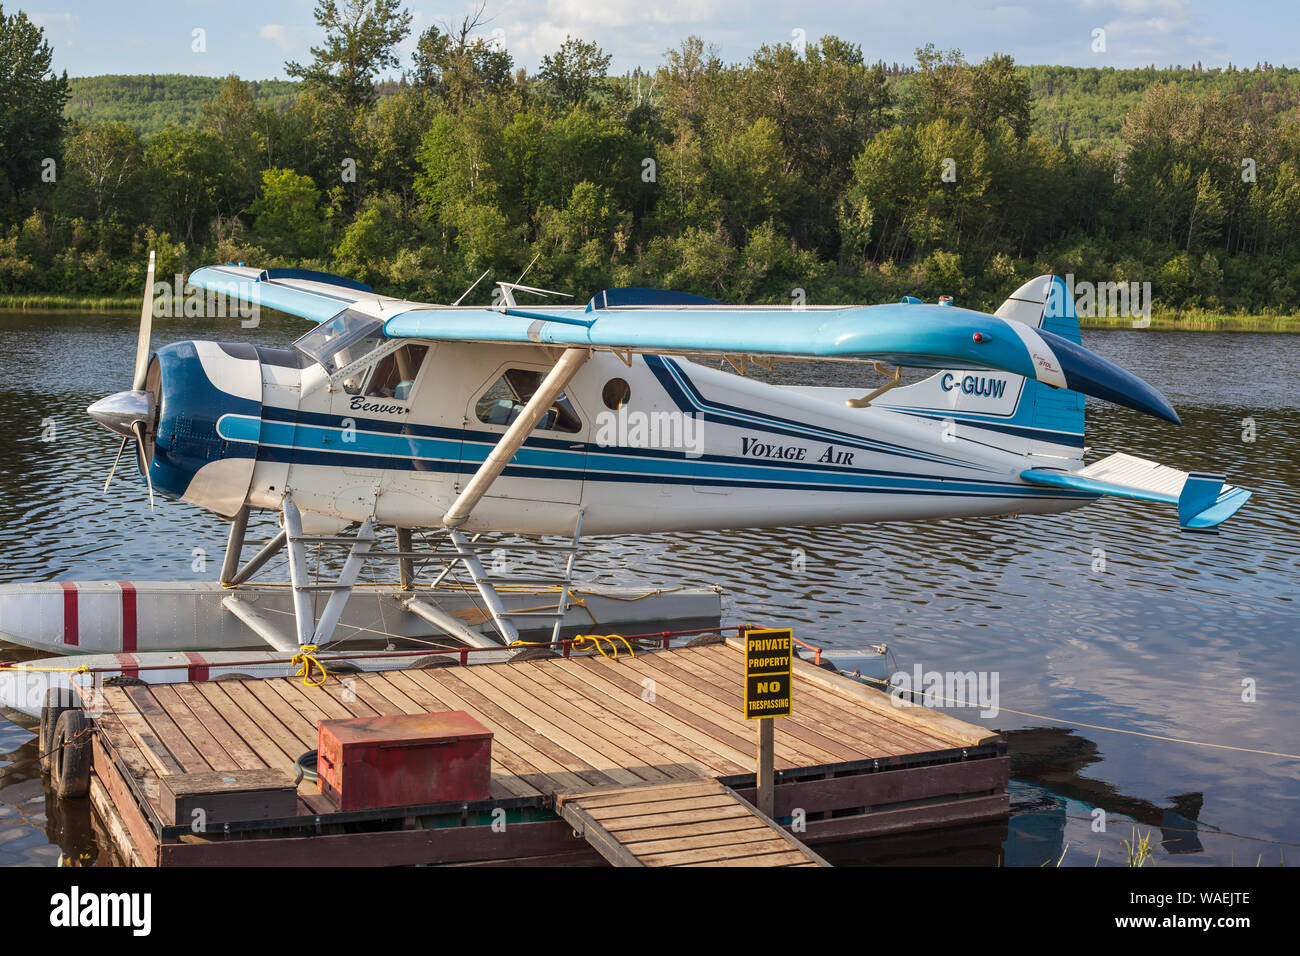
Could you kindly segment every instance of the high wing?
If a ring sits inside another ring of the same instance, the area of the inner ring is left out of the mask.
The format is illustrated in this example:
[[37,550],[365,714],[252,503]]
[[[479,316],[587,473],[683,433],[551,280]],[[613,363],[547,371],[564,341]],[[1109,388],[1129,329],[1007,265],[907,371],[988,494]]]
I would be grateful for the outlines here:
[[187,278],[188,285],[222,294],[234,299],[275,309],[319,323],[328,320],[344,309],[361,301],[398,303],[403,301],[378,294],[368,285],[331,274],[299,269],[258,269],[228,264],[201,268]]
[[1057,334],[1016,321],[961,308],[910,301],[887,305],[820,307],[730,306],[697,297],[653,290],[617,289],[600,293],[584,307],[452,307],[418,303],[377,295],[369,286],[322,273],[281,269],[261,270],[231,265],[202,268],[189,276],[189,284],[321,322],[350,307],[384,319],[387,337],[470,343],[502,343],[593,348],[612,351],[696,355],[758,355],[783,358],[877,361],[908,367],[1000,370],[1090,395],[1180,424],[1176,411],[1160,392],[1125,370]]

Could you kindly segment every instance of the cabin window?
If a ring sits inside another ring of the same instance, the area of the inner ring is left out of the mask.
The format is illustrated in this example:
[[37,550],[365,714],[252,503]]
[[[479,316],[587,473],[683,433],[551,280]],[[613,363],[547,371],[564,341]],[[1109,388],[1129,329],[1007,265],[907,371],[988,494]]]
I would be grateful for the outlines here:
[[[523,369],[509,369],[476,402],[477,417],[481,422],[506,426],[514,422],[545,377],[543,372]],[[565,395],[561,394],[539,421],[536,429],[576,433],[581,430],[581,422],[574,408]]]
[[423,345],[406,344],[383,358],[377,364],[365,390],[366,396],[408,400],[417,375],[429,348]]
[[363,357],[384,341],[381,321],[351,309],[346,309],[302,336],[294,344],[295,349],[321,365],[330,376],[339,369]]
[[602,399],[607,408],[617,411],[627,405],[630,400],[630,385],[622,378],[613,378],[606,383],[602,391]]

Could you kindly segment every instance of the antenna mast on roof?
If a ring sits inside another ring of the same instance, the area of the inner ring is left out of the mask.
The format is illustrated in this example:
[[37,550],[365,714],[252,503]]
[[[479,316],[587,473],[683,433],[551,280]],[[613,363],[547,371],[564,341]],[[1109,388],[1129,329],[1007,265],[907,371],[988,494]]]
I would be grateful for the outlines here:
[[465,291],[457,300],[451,304],[453,307],[458,306],[461,302],[477,285],[482,279],[488,275],[491,270],[489,268],[482,273]]
[[555,295],[572,298],[571,294],[522,285],[522,281],[542,254],[538,253],[515,281],[511,282],[498,281],[496,285],[501,289],[501,308],[517,307],[513,293],[518,290],[546,296]]

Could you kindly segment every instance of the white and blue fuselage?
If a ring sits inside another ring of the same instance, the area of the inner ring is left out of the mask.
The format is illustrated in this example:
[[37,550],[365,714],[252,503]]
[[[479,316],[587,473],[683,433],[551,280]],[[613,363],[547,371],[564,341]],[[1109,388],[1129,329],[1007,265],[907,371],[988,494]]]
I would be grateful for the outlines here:
[[[1010,414],[980,420],[977,401],[994,409],[1019,376],[980,374],[985,382],[964,391],[962,412],[846,406],[861,390],[779,387],[670,356],[631,355],[630,366],[614,353],[596,352],[564,389],[565,421],[545,421],[533,431],[465,523],[468,531],[507,530],[532,534],[570,533],[581,508],[585,534],[818,524],[1063,511],[1093,500],[1097,495],[1031,485],[1020,478],[1028,459],[1006,425],[1000,433],[987,428]],[[430,343],[402,398],[352,393],[331,383],[325,370],[293,350],[187,342],[161,349],[154,362],[162,382],[151,475],[155,489],[228,516],[245,506],[276,511],[288,492],[315,528],[326,530],[373,517],[379,524],[434,528],[508,426],[483,420],[481,412],[508,373],[543,376],[553,363],[536,347]],[[1081,457],[1081,435],[1054,438],[1075,443]],[[1072,452],[1070,445],[1053,446],[1058,455]]]

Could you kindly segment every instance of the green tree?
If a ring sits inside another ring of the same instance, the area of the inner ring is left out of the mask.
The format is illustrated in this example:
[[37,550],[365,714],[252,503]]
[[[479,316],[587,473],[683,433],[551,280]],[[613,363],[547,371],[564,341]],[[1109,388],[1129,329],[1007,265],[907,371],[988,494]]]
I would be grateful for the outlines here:
[[65,147],[66,175],[62,191],[66,207],[75,215],[85,216],[97,222],[126,213],[138,214],[143,193],[144,151],[140,135],[126,123],[98,123],[72,129]]
[[604,81],[611,56],[605,53],[595,43],[568,36],[556,53],[542,57],[538,77],[546,83],[550,91],[561,103],[571,106],[585,103]]
[[310,178],[289,169],[268,169],[262,174],[262,196],[253,204],[254,234],[270,251],[283,257],[312,257],[321,253],[324,237],[324,221],[320,191]]
[[226,156],[229,175],[223,186],[223,204],[228,210],[241,211],[247,209],[256,196],[261,179],[261,171],[270,165],[270,141],[275,122],[273,110],[259,106],[253,85],[231,75],[224,79],[217,95],[203,104],[201,128],[215,136]]
[[289,61],[285,66],[287,75],[303,80],[310,89],[327,94],[351,115],[372,104],[375,96],[374,79],[382,70],[396,68],[399,64],[396,47],[409,33],[411,14],[400,6],[400,0],[341,0],[318,0],[314,13],[316,24],[326,31],[325,45],[310,48],[314,61],[307,65]]
[[481,25],[482,7],[476,14],[464,18],[454,34],[435,25],[429,27],[419,38],[414,56],[415,63],[412,78],[417,85],[432,91],[441,98],[454,110],[463,108],[483,95],[500,95],[512,87],[513,60],[508,51],[492,39],[472,35]]
[[1027,137],[1031,127],[1031,95],[1028,81],[1023,72],[1016,70],[1012,57],[1002,54],[994,54],[973,68],[970,83],[968,114],[975,128],[985,132],[991,131],[999,120],[1006,121],[1018,137]]
[[58,157],[60,141],[66,122],[63,111],[68,95],[68,75],[57,76],[51,71],[52,49],[41,29],[31,22],[23,11],[7,15],[0,5],[0,200],[12,200],[19,191],[39,181],[44,159]]
[[150,139],[145,150],[149,191],[152,197],[155,220],[165,224],[172,235],[185,242],[206,238],[207,227],[219,211],[222,193],[229,171],[221,144],[212,133],[169,125]]

